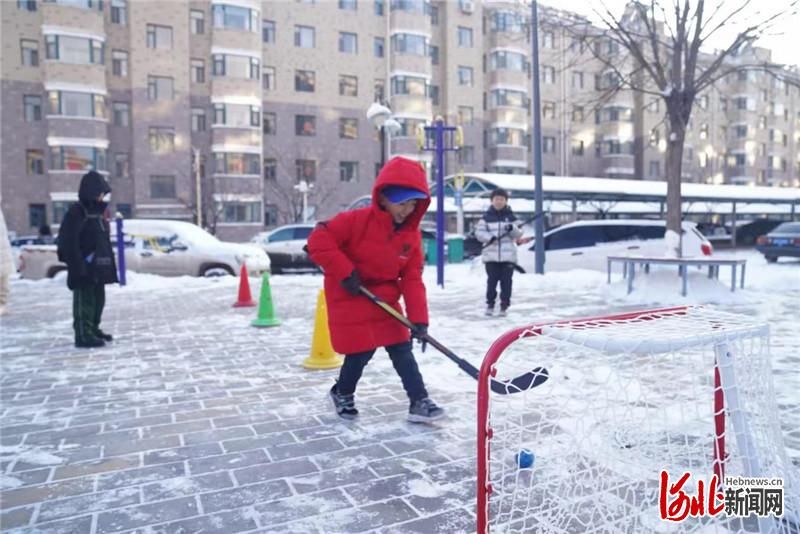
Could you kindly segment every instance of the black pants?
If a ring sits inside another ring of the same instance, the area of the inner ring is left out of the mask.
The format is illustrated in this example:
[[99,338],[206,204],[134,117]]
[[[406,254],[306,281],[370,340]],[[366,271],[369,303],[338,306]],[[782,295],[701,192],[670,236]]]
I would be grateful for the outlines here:
[[[422,377],[412,351],[412,343],[409,341],[385,347],[396,371],[400,377],[404,388],[409,398],[412,402],[428,396]],[[364,369],[374,354],[376,349],[368,351],[346,355],[342,366],[337,384],[337,393],[346,395],[353,394]]]
[[75,333],[75,341],[82,342],[97,337],[98,332],[103,310],[105,305],[105,286],[101,284],[97,284],[79,288],[73,290],[73,326]]
[[497,292],[496,288],[498,281],[500,284],[500,301],[501,307],[506,308],[510,305],[510,301],[512,289],[512,280],[514,269],[514,264],[507,262],[486,262],[485,266],[487,277],[486,302],[488,307],[494,307],[497,296]]

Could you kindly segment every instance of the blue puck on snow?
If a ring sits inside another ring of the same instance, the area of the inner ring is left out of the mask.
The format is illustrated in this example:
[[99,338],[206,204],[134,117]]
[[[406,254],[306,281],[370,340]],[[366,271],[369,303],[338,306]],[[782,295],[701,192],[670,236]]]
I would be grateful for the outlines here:
[[533,466],[534,460],[534,453],[527,449],[521,449],[520,452],[515,455],[515,459],[518,466],[522,469],[529,468]]

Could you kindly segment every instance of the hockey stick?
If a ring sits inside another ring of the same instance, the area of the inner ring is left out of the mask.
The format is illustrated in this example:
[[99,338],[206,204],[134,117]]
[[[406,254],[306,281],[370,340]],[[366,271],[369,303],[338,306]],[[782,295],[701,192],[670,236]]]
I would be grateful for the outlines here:
[[[360,292],[398,321],[411,330],[418,337],[423,339],[449,359],[457,364],[459,368],[475,379],[479,380],[479,371],[467,361],[459,357],[427,333],[419,332],[413,323],[391,306],[361,285]],[[490,386],[493,392],[504,395],[511,394],[534,388],[544,383],[549,377],[548,371],[542,367],[538,367],[510,380],[500,380],[490,379]]]
[[[493,235],[489,242],[488,242],[482,246],[482,250],[492,245],[496,241],[498,241],[510,234],[510,229],[498,237]],[[519,226],[524,226],[533,222],[545,214],[547,212],[540,212],[532,217],[521,222]]]

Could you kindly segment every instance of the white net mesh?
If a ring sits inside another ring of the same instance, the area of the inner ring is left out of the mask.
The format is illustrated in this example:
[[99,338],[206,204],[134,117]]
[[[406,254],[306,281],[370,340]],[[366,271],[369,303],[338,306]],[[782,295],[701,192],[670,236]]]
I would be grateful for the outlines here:
[[[713,472],[715,436],[714,397],[715,358],[720,354],[728,368],[720,368],[726,404],[725,431],[725,475],[784,477],[785,481],[784,511],[800,512],[794,471],[785,455],[772,388],[768,327],[752,319],[698,306],[617,321],[603,320],[554,325],[512,343],[495,363],[496,380],[507,380],[543,365],[551,375],[546,383],[522,393],[489,396],[488,423],[492,433],[488,452],[489,522],[490,532],[543,533],[745,532],[764,530],[789,534],[800,530],[787,521],[725,518],[724,514],[670,524],[659,518],[659,475],[662,469],[670,472],[672,484],[685,472],[693,473],[683,490],[694,496],[698,477],[709,481]],[[533,466],[521,469],[516,455],[525,448],[533,453]]]

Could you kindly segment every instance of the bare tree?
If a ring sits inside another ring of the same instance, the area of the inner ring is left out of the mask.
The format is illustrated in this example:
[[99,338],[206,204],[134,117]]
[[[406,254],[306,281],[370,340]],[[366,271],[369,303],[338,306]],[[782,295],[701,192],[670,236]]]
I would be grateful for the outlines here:
[[[631,60],[621,63],[620,56],[612,57],[603,54],[598,46],[590,46],[594,56],[617,75],[613,90],[629,89],[636,93],[653,96],[664,101],[669,135],[666,150],[667,206],[667,228],[680,237],[681,219],[681,184],[684,144],[695,99],[699,94],[727,76],[745,70],[757,70],[791,83],[786,68],[767,61],[759,61],[754,54],[752,61],[744,53],[771,28],[778,18],[797,14],[797,0],[791,0],[768,13],[761,9],[731,40],[726,47],[711,54],[704,52],[709,40],[724,27],[742,18],[753,0],[739,0],[735,2],[717,1],[708,14],[705,0],[642,0],[629,3],[622,15],[616,16],[605,6],[595,11],[605,26],[605,35],[585,35],[590,40],[613,39]],[[673,238],[674,255],[680,255],[680,240]]]

